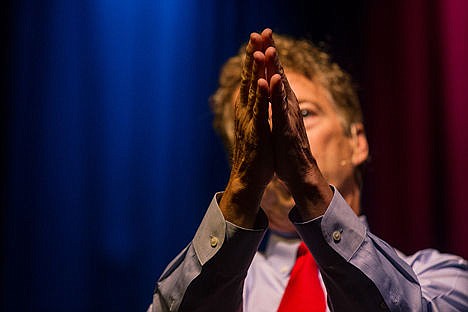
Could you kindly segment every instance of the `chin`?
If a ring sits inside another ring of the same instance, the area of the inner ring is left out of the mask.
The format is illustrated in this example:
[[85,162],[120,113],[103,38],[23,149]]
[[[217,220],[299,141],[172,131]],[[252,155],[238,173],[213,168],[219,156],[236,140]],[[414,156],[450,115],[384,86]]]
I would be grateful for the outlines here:
[[268,217],[269,221],[269,226],[272,230],[285,233],[295,233],[296,231],[294,226],[288,218],[289,211],[294,207],[295,203],[289,191],[282,181],[275,177],[274,177],[265,190],[262,200],[261,205],[262,208]]
[[288,218],[286,223],[285,221],[284,224],[278,224],[275,222],[269,222],[269,228],[274,231],[279,233],[290,234],[295,234],[297,233],[296,229],[292,223],[291,223]]

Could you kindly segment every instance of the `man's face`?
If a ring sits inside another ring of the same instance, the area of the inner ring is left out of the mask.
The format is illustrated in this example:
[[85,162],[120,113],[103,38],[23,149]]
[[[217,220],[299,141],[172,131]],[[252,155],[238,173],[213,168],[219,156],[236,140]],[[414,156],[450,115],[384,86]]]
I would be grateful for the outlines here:
[[347,183],[354,180],[354,167],[352,164],[354,142],[352,137],[345,134],[343,119],[339,114],[328,91],[318,83],[314,83],[303,75],[292,72],[286,72],[287,76],[292,88],[295,93],[299,103],[312,154],[316,160],[320,170],[329,183],[334,185],[340,189],[345,188]]
[[[320,170],[329,183],[337,187],[341,193],[346,193],[356,182],[354,178],[354,170],[357,165],[354,155],[356,144],[356,136],[349,136],[345,134],[342,119],[334,105],[330,94],[325,88],[302,75],[286,69],[285,71],[289,82],[299,102],[300,107],[311,150]],[[262,206],[270,220],[270,227],[275,230],[286,232],[293,232],[294,228],[287,216],[290,208],[295,204],[285,186],[278,179],[274,179],[266,189],[262,202]]]

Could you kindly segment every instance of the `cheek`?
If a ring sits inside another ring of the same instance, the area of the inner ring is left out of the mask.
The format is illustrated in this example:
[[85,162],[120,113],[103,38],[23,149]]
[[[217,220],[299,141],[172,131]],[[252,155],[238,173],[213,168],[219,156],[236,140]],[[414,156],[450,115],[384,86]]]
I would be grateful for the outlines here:
[[348,142],[341,132],[336,131],[337,127],[316,127],[316,128],[308,130],[307,133],[312,154],[315,158],[320,169],[325,174],[338,169],[340,163],[344,160],[348,160],[351,156],[352,152]]
[[332,131],[330,131],[325,127],[319,125],[315,127],[307,130],[307,134],[312,154],[319,163],[319,159],[324,159],[330,144],[333,139],[333,135]]

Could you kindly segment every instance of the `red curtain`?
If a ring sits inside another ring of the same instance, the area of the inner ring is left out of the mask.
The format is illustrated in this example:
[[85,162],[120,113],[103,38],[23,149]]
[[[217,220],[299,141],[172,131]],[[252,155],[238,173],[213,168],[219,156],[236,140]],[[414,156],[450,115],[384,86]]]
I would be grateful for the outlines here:
[[371,1],[369,11],[367,47],[366,76],[364,100],[371,151],[371,158],[365,191],[368,198],[364,206],[371,222],[372,230],[396,247],[407,253],[411,253],[423,248],[432,247],[468,258],[468,192],[466,179],[468,175],[468,3],[464,0],[412,1]]

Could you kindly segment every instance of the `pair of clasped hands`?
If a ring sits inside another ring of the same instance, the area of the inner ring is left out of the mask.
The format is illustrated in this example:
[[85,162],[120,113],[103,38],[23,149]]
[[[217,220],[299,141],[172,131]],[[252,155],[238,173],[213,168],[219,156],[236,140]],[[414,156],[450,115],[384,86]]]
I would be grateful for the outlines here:
[[[275,175],[286,185],[293,197],[301,217],[309,220],[323,214],[332,198],[332,192],[317,166],[315,159],[312,155],[297,99],[289,84],[280,62],[273,38],[272,30],[267,28],[260,33],[252,33],[245,52],[239,95],[235,103],[234,141],[232,153],[232,167],[229,181],[219,205],[226,220],[244,228],[253,228],[260,208],[260,203],[266,187]],[[269,110],[271,103],[271,117]]]

